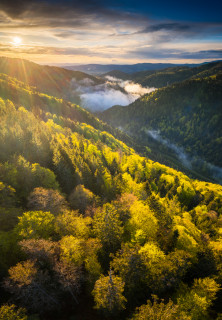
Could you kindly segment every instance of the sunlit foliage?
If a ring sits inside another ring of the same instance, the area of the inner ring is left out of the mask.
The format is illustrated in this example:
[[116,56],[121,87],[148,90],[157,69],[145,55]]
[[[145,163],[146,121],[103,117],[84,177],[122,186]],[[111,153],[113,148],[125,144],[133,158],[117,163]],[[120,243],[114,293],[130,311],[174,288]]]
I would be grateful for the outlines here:
[[130,138],[105,124],[83,109],[66,101],[43,94],[17,80],[1,75],[0,80],[0,112],[0,276],[3,295],[1,311],[13,319],[26,320],[25,311],[5,303],[14,303],[19,307],[26,308],[29,316],[36,313],[43,319],[49,317],[89,318],[136,319],[163,320],[167,319],[202,320],[220,317],[222,274],[222,186],[191,179],[181,172],[141,156],[132,149]]
[[116,276],[110,271],[108,276],[101,276],[99,280],[96,281],[95,286],[93,292],[94,299],[96,304],[95,307],[98,309],[102,310],[105,315],[110,314],[114,315],[116,314],[125,308],[126,299],[123,295],[124,288],[124,284],[120,278]]

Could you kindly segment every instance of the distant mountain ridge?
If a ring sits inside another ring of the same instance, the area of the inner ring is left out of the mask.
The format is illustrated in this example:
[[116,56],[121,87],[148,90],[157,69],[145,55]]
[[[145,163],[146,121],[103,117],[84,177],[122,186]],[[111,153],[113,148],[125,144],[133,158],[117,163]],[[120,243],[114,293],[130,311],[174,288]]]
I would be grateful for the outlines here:
[[163,70],[158,70],[153,72],[151,71],[147,71],[135,73],[131,75],[131,79],[135,82],[139,83],[143,86],[154,87],[159,88],[189,79],[202,78],[216,74],[222,72],[222,62],[220,61],[218,62],[213,62],[201,65],[194,67],[179,66],[171,68],[167,68]]
[[213,75],[217,73],[222,73],[222,64],[221,60],[216,62],[206,63],[199,65],[195,67],[179,66],[158,70],[149,70],[137,72],[129,74],[117,70],[113,70],[100,76],[105,77],[109,76],[122,79],[123,80],[130,80],[140,84],[145,87],[152,87],[159,88],[170,85],[174,83],[194,78],[201,78]]
[[109,72],[113,70],[116,70],[121,71],[127,73],[131,73],[149,70],[157,70],[178,66],[184,66],[193,67],[199,65],[197,64],[183,64],[159,63],[140,63],[136,64],[128,65],[110,64],[106,65],[98,64],[75,65],[65,66],[66,69],[84,72],[91,74],[101,74]]

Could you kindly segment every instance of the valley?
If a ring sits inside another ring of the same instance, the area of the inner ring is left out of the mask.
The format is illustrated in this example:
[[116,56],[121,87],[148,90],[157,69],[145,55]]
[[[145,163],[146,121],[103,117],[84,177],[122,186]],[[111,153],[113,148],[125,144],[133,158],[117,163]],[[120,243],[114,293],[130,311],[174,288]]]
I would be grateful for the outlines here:
[[[126,107],[114,106],[100,114],[99,117],[113,125],[120,128],[136,139],[138,143],[143,144],[151,148],[152,152],[148,155],[159,161],[165,161],[165,164],[173,166],[182,170],[183,160],[179,166],[169,159],[179,153],[175,148],[182,148],[184,153],[190,158],[190,165],[186,165],[188,170],[190,166],[199,174],[208,179],[216,178],[218,182],[221,182],[221,159],[220,152],[221,148],[220,144],[221,130],[220,124],[221,120],[221,63],[204,65],[205,70],[189,79],[169,85],[144,96],[140,98],[133,103]],[[165,150],[166,158],[163,160],[161,149]],[[158,133],[158,137],[148,133],[153,131]],[[170,144],[175,146],[169,148]],[[195,72],[191,70],[191,75]],[[161,140],[166,142],[161,144]],[[166,79],[169,79],[165,73]],[[202,73],[203,77],[199,77]]]
[[0,0],[0,320],[222,320],[222,79],[222,2],[217,0],[206,1],[88,0]]
[[[216,167],[221,165],[220,146],[221,128],[221,73],[213,74],[210,70],[206,77],[188,79],[159,89],[143,87],[132,80],[113,78],[95,77],[58,68],[30,65],[34,70],[27,78],[22,71],[18,78],[15,70],[28,62],[13,60],[13,72],[7,65],[0,75],[0,255],[1,299],[0,318],[17,320],[86,319],[140,319],[144,312],[149,315],[167,309],[171,319],[215,319],[220,312],[220,299],[222,186],[213,182],[219,182],[220,174],[209,172],[205,161],[211,162]],[[85,109],[80,94],[101,92],[101,87],[125,94],[138,94],[129,105],[106,108],[93,113]],[[68,99],[70,87],[75,90],[75,97],[80,99],[80,105]],[[64,84],[57,85],[56,77],[63,78]],[[206,301],[205,308],[199,302],[200,298]],[[43,84],[38,84],[38,78],[43,76]],[[187,307],[192,299],[192,307]]]

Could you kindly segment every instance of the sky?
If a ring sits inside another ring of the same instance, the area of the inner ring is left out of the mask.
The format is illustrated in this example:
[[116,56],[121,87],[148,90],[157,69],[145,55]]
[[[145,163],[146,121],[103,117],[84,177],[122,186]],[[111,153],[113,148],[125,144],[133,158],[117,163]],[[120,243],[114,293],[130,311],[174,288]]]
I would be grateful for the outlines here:
[[176,63],[198,63],[215,60],[222,60],[222,1],[218,0],[205,1],[193,0],[180,0],[176,1],[168,0],[155,1],[127,0],[65,0],[61,1],[45,0],[0,0],[0,56],[17,57],[27,59],[42,64],[67,64],[65,65],[96,63],[107,64],[129,64],[149,62],[155,63],[159,62]]

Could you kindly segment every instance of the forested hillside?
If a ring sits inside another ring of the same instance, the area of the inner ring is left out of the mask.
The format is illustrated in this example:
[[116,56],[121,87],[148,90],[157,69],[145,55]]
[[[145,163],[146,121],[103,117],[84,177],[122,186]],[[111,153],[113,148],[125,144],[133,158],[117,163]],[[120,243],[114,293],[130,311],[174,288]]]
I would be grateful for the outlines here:
[[[1,296],[0,319],[26,320],[71,319],[115,319],[148,320],[152,319],[171,320],[184,320],[221,319],[222,249],[221,227],[222,223],[222,186],[190,179],[182,173],[141,156],[119,139],[130,139],[105,124],[83,109],[66,101],[43,94],[15,79],[1,74],[0,81],[0,269]],[[154,116],[163,93],[168,94],[170,87],[144,97],[142,105],[146,111],[147,101],[152,101]],[[213,89],[220,77],[201,81],[210,81]],[[133,108],[135,104],[125,109],[126,121],[130,115],[127,110]],[[145,114],[138,108],[138,118]],[[117,116],[122,120],[121,108]],[[178,110],[175,103],[174,109],[176,117]],[[170,113],[162,109],[163,116]],[[190,87],[195,86],[195,80]]]
[[132,79],[136,82],[140,83],[143,86],[154,87],[159,88],[167,86],[177,82],[180,82],[188,79],[197,78],[202,78],[220,73],[222,73],[222,62],[213,62],[204,64],[192,68],[184,66],[173,67],[162,70],[154,71],[156,72],[147,71],[135,73],[132,75]]
[[131,80],[135,82],[140,84],[145,87],[150,87],[161,88],[170,85],[174,83],[179,82],[190,79],[201,78],[208,77],[222,72],[222,62],[214,62],[203,64],[199,66],[194,67],[182,66],[178,66],[166,68],[162,70],[147,70],[133,73],[129,74],[115,70],[109,72],[102,76],[111,76],[125,80]]
[[6,74],[19,80],[23,82],[27,85],[37,87],[35,88],[41,92],[61,98],[65,98],[70,100],[74,102],[80,102],[79,98],[73,91],[73,82],[80,82],[85,80],[83,79],[90,79],[94,85],[103,83],[102,79],[89,75],[79,71],[73,71],[62,68],[51,66],[45,66],[37,64],[27,60],[20,59],[16,59],[4,57],[0,57],[0,73]]
[[120,79],[125,80],[131,80],[131,75],[127,73],[117,70],[112,70],[112,71],[102,74],[101,77],[106,78],[108,76],[109,76]]
[[[124,131],[137,138],[140,143],[150,146],[154,143],[154,151],[157,144],[163,139],[167,139],[165,145],[169,142],[181,147],[185,152],[193,158],[199,157],[199,161],[194,159],[196,168],[203,166],[202,170],[204,171],[204,164],[200,160],[206,161],[217,166],[222,167],[221,149],[222,149],[222,128],[221,124],[222,118],[222,74],[218,74],[207,78],[189,80],[166,87],[144,96],[133,103],[126,107],[115,106],[103,112],[101,118],[110,123],[114,126],[123,128]],[[156,142],[154,138],[155,133],[159,134]]]
[[122,140],[132,146],[135,145],[134,141],[128,136],[121,131],[112,127],[105,123],[101,121],[92,114],[86,110],[66,100],[57,98],[37,91],[35,87],[28,86],[22,82],[17,80],[16,78],[10,77],[4,74],[0,74],[0,96],[5,100],[9,99],[18,107],[23,106],[30,111],[36,116],[45,119],[50,115],[56,115],[56,119],[54,116],[54,121],[59,123],[64,123],[68,127],[73,127],[73,122],[69,119],[75,119],[75,121],[86,123],[93,126],[97,129],[106,131],[112,134],[117,138]]

